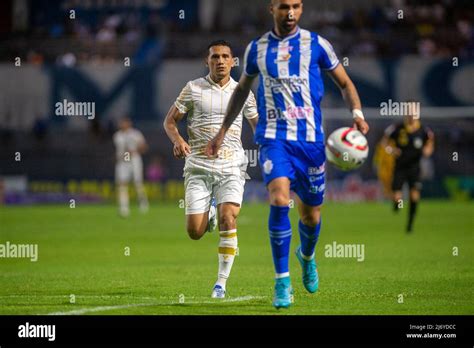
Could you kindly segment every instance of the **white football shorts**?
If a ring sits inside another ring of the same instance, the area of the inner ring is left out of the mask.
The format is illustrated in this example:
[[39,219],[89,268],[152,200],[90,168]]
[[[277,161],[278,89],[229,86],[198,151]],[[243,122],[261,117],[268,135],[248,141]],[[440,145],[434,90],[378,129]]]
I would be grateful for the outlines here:
[[211,173],[200,170],[193,169],[185,171],[185,213],[186,215],[203,213],[209,211],[211,203],[212,197],[215,197],[217,205],[224,203],[235,203],[241,205],[243,198],[245,179],[244,172],[240,175],[233,174],[229,175],[224,175],[215,173]]
[[143,164],[142,160],[140,156],[134,156],[128,161],[120,161],[116,163],[115,172],[115,179],[118,184],[127,184],[131,181],[138,183],[143,183]]

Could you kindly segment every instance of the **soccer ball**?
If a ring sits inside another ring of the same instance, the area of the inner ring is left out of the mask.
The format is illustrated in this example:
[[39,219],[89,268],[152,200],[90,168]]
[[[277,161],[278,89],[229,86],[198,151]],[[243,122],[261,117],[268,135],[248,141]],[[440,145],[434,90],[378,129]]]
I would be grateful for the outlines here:
[[344,127],[336,130],[328,137],[325,149],[327,159],[339,169],[345,171],[353,170],[359,167],[364,163],[368,156],[368,149],[369,149],[367,140],[361,132],[353,128]]

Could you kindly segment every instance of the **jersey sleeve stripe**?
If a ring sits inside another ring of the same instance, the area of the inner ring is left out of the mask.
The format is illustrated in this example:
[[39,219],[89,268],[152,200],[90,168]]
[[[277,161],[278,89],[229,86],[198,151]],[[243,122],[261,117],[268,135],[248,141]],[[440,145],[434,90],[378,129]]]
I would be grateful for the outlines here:
[[324,60],[328,62],[329,67],[323,67],[323,70],[333,70],[339,63],[339,61],[335,52],[333,48],[329,42],[327,40],[320,36],[318,36],[318,42],[321,47],[322,47],[324,56]]
[[184,105],[177,101],[176,100],[174,104],[175,106],[179,111],[179,112],[183,114],[187,113],[188,109]]
[[247,47],[244,56],[244,68],[243,70],[246,75],[250,76],[254,76],[258,74],[258,71],[255,71],[258,66],[255,66],[256,57],[257,53],[257,45],[255,41],[252,41]]
[[244,117],[249,120],[252,119],[253,119],[259,116],[259,114],[257,113],[253,113],[255,114],[247,115]]

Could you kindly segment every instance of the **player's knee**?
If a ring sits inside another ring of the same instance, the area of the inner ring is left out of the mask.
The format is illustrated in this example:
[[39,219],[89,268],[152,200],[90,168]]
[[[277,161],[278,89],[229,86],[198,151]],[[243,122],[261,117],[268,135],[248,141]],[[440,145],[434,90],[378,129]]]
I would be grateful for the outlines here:
[[319,224],[320,220],[320,210],[318,209],[314,209],[311,211],[309,211],[302,214],[300,218],[302,222],[304,225],[313,227]]
[[288,206],[290,201],[290,189],[288,180],[282,180],[279,178],[270,182],[270,183],[267,187],[269,193],[270,201],[271,205],[278,206]]
[[198,240],[202,238],[203,234],[202,232],[195,228],[189,227],[187,228],[187,232],[189,236],[192,240]]
[[394,202],[397,202],[401,200],[402,198],[402,193],[398,191],[397,191],[393,194],[393,198]]
[[186,229],[187,227],[187,232],[189,236],[192,240],[197,240],[201,239],[204,233],[204,229],[200,228],[198,224],[188,223]]
[[418,201],[420,199],[420,195],[419,191],[415,190],[411,190],[410,193],[410,200],[413,201]]
[[237,217],[231,212],[225,212],[220,216],[219,220],[220,230],[224,231],[234,229],[236,228],[236,219]]
[[270,191],[270,201],[271,205],[278,206],[285,206],[289,205],[289,194],[285,192],[282,190],[274,190]]

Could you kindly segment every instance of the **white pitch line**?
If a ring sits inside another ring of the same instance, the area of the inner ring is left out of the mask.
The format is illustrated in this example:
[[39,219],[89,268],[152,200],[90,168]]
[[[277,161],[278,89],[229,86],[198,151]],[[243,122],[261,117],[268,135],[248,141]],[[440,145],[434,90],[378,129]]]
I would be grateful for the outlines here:
[[89,308],[85,308],[71,311],[63,312],[56,312],[50,313],[47,315],[81,315],[86,313],[104,311],[119,309],[123,309],[128,308],[135,307],[152,306],[157,304],[155,303],[143,303],[139,304],[130,304],[126,305],[108,306],[102,306]]
[[[152,300],[162,299],[163,300],[172,300],[177,298],[179,296],[144,296],[126,295],[128,294],[120,295],[80,295],[76,294],[60,295],[34,295],[25,294],[23,295],[0,295],[0,298],[62,298],[70,298],[71,295],[74,295],[76,299],[85,298],[92,298],[96,299],[107,298],[120,298],[124,297],[137,299]],[[207,299],[210,297],[204,296],[186,296],[186,299]],[[229,298],[223,301],[231,302],[237,299],[245,299],[250,296],[242,296],[244,297]],[[251,296],[254,299],[263,298],[266,296],[257,296],[253,297]]]
[[253,296],[249,295],[247,296],[232,298],[226,299],[222,301],[225,302],[240,302],[252,300],[257,299],[263,299],[267,297],[265,296]]
[[181,303],[177,302],[179,301],[174,301],[170,304],[176,305],[174,304],[213,304],[226,303],[237,302],[241,302],[267,298],[264,296],[247,296],[233,298],[230,298],[222,300],[216,299],[212,300],[196,301],[190,301],[186,300],[185,302]]
[[[96,299],[105,298],[112,298],[129,297],[143,299],[156,299],[159,297],[149,297],[129,295],[126,294],[122,295],[79,295],[75,294],[59,295],[40,295],[36,294],[28,295],[30,294],[26,294],[22,295],[0,295],[0,298],[68,298],[72,295],[73,295],[77,298],[98,298]],[[164,297],[160,296],[159,298],[167,298],[169,297]]]
[[[153,303],[143,303],[122,305],[110,306],[103,306],[88,308],[84,308],[76,310],[63,312],[55,312],[49,313],[46,315],[81,315],[86,313],[99,312],[119,309],[123,309],[137,307],[141,307],[163,305],[170,305],[181,304],[180,302],[162,303],[155,302]],[[252,296],[247,296],[233,298],[225,299],[221,301],[217,300],[213,301],[186,301],[182,304],[214,304],[234,302],[241,302],[253,300],[258,299],[264,299],[266,296]]]

